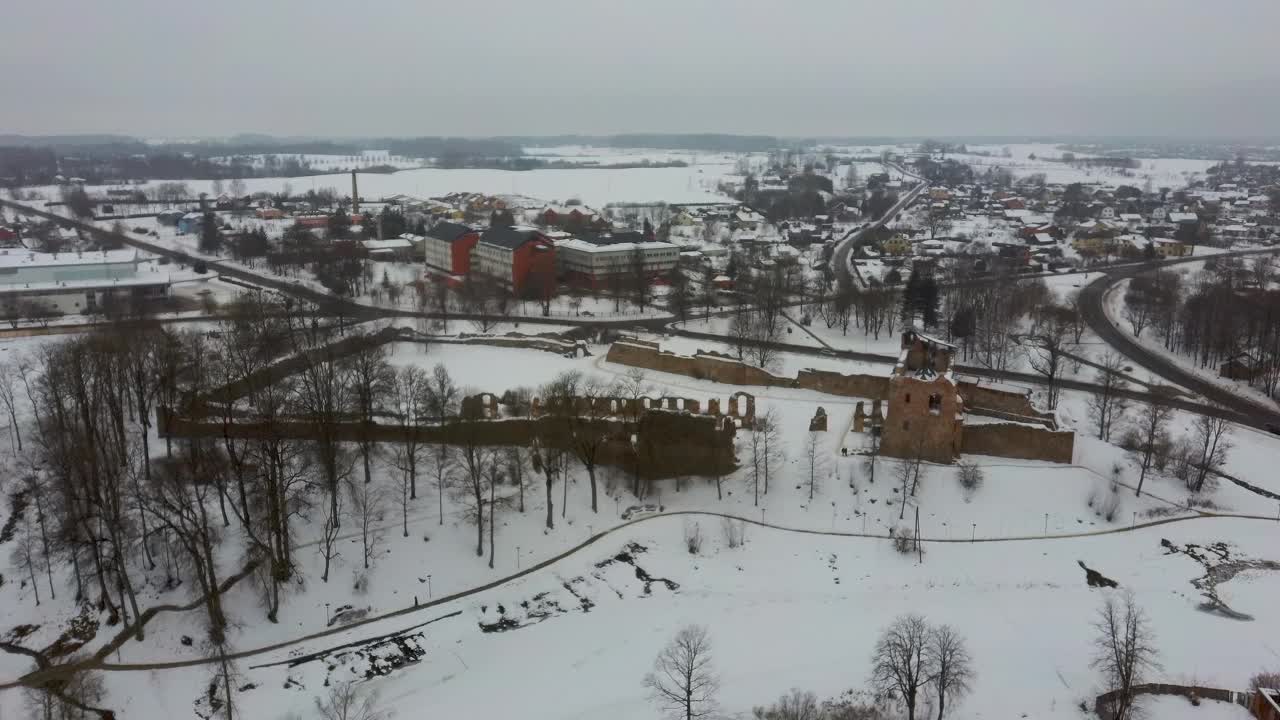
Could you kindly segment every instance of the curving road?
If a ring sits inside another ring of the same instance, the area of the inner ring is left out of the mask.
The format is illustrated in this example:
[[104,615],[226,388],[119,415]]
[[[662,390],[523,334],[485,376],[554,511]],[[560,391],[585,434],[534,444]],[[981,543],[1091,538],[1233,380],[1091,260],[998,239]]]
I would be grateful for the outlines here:
[[[1200,395],[1216,405],[1244,418],[1244,423],[1260,429],[1273,431],[1280,427],[1280,409],[1256,401],[1204,378],[1186,369],[1159,353],[1145,347],[1129,334],[1113,324],[1105,312],[1104,303],[1107,292],[1121,281],[1151,270],[1147,265],[1104,269],[1104,274],[1081,289],[1080,306],[1086,322],[1095,334],[1130,360],[1171,383],[1188,389]],[[1167,265],[1204,261],[1208,257],[1237,256],[1280,252],[1280,247],[1260,250],[1235,251],[1214,256],[1195,256],[1173,260],[1160,264]]]
[[877,220],[854,229],[847,233],[837,244],[832,260],[839,285],[841,290],[847,289],[853,281],[850,259],[850,253],[857,242],[866,232],[882,227],[893,219],[916,199],[930,185],[925,179],[897,165],[889,166],[905,175],[918,179],[920,183],[914,187]]

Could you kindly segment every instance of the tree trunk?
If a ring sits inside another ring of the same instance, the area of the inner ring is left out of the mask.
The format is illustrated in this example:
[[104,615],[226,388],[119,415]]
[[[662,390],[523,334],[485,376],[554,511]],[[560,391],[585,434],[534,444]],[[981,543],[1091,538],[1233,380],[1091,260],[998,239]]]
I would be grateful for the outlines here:
[[489,544],[490,548],[489,565],[490,570],[494,568],[496,551],[494,542],[495,538],[495,519],[494,515],[495,509],[495,490],[496,482],[491,480],[489,484]]
[[546,524],[546,529],[554,530],[554,521],[553,498],[552,489],[553,491],[553,473],[545,461],[543,465],[545,478],[546,496],[547,507]]
[[477,511],[476,521],[477,529],[477,544],[476,551],[477,557],[483,557],[484,537],[484,513],[483,496],[481,487],[473,482],[474,495]]
[[594,462],[585,465],[589,478],[591,493],[591,508],[593,513],[598,513],[597,490],[597,486]]

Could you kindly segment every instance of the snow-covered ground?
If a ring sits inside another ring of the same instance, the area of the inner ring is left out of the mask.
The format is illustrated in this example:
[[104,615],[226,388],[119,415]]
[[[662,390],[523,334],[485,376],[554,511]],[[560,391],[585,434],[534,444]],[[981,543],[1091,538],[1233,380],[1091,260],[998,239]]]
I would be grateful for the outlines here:
[[[1157,541],[1231,541],[1253,557],[1275,546],[1278,525],[1242,520],[1200,520],[1127,534],[969,545],[967,539],[1060,536],[1120,530],[1153,517],[1186,516],[1185,493],[1175,481],[1151,477],[1141,500],[1121,487],[1122,504],[1109,522],[1088,501],[1110,493],[1109,472],[1124,455],[1116,448],[1087,438],[1082,418],[1075,467],[977,457],[988,477],[980,490],[966,494],[951,467],[929,467],[905,513],[891,460],[879,461],[874,483],[865,464],[840,452],[858,447],[859,437],[846,435],[856,400],[782,388],[746,388],[780,423],[787,457],[757,506],[745,467],[722,481],[723,500],[706,478],[664,482],[656,499],[668,512],[691,510],[722,512],[787,528],[884,535],[919,508],[922,531],[928,542],[923,567],[894,553],[884,539],[825,537],[751,527],[743,550],[724,548],[718,517],[689,518],[707,538],[702,555],[692,559],[682,547],[683,517],[655,519],[608,537],[537,574],[441,607],[391,619],[240,661],[242,711],[259,718],[306,711],[323,688],[326,663],[307,663],[293,669],[253,667],[356,639],[372,637],[458,610],[463,614],[425,628],[423,661],[368,683],[405,717],[429,707],[433,714],[508,715],[514,702],[536,717],[649,717],[638,681],[660,645],[682,623],[696,621],[710,625],[726,683],[722,699],[728,711],[743,712],[798,684],[830,695],[862,684],[873,634],[899,612],[911,610],[958,626],[969,638],[985,679],[959,717],[992,716],[995,708],[1026,707],[1038,697],[1040,711],[1062,717],[1097,689],[1086,660],[1088,625],[1100,592],[1086,589],[1076,559],[1138,591],[1166,645],[1169,675],[1237,685],[1264,659],[1258,647],[1238,645],[1278,620],[1267,613],[1271,575],[1241,576],[1227,585],[1234,608],[1259,616],[1257,627],[1196,612],[1195,563],[1162,555]],[[626,472],[602,470],[600,513],[589,511],[585,472],[575,465],[565,506],[559,484],[554,491],[556,530],[544,531],[545,499],[537,483],[526,491],[527,512],[507,511],[498,519],[496,568],[474,555],[475,534],[453,498],[446,497],[441,525],[438,496],[429,478],[420,478],[420,497],[411,503],[406,537],[399,507],[391,503],[381,522],[382,549],[365,590],[352,594],[351,583],[360,574],[358,533],[352,528],[329,583],[321,583],[316,523],[299,524],[300,584],[290,589],[280,624],[264,623],[257,592],[244,582],[227,594],[233,648],[248,650],[322,631],[332,610],[347,604],[372,618],[493,581],[556,555],[621,522],[620,513],[632,504]],[[461,387],[494,392],[545,383],[568,369],[608,381],[624,378],[631,369],[605,362],[601,346],[592,357],[569,359],[545,352],[477,346],[405,344],[392,346],[393,364],[445,365]],[[142,719],[188,715],[210,674],[203,668],[105,673],[110,706]],[[127,643],[113,661],[131,663],[200,658],[199,612],[161,615],[148,626],[146,643]],[[30,642],[48,641],[75,612],[65,592],[36,609],[29,589],[11,581],[0,588],[0,631],[28,621],[42,623]],[[494,621],[500,603],[510,617],[524,617],[521,602],[546,591],[560,609],[539,625],[503,633],[482,633],[477,623]],[[724,398],[738,388],[660,373],[645,375],[654,395]],[[635,561],[651,575],[680,583],[674,593],[656,585],[647,597],[630,567],[594,568],[634,540],[650,549]],[[811,500],[806,485],[808,420],[821,405],[830,417],[829,431],[819,438],[817,485]],[[789,354],[780,364],[792,373],[802,365],[871,373],[878,366]],[[161,591],[154,573],[141,591],[146,605],[183,600],[187,590]],[[1248,511],[1251,498],[1232,486],[1214,491],[1220,507]],[[1261,462],[1280,445],[1261,433],[1245,462]],[[239,542],[227,542],[218,563],[226,575],[239,565]],[[23,660],[0,653],[0,682],[21,673]],[[1083,397],[1065,393],[1063,416],[1084,418]],[[375,461],[375,483],[390,485],[395,475],[384,456]],[[596,604],[590,613],[579,612],[564,583]],[[0,693],[0,709],[21,714],[18,693]],[[44,340],[27,338],[5,348],[30,354]],[[336,678],[345,672],[349,657],[334,661]],[[495,682],[521,692],[492,693]],[[739,436],[741,462],[750,434]]]
[[[947,156],[971,165],[979,173],[989,167],[1008,168],[1017,178],[1034,174],[1044,174],[1048,183],[1070,184],[1075,182],[1110,186],[1133,185],[1140,187],[1150,179],[1153,187],[1181,188],[1204,173],[1217,161],[1176,158],[1143,158],[1138,160],[1140,167],[1132,169],[1096,168],[1075,167],[1059,161],[1064,152],[1056,144],[1035,144],[983,145],[968,145],[969,153],[952,153]],[[1076,152],[1075,156],[1079,158],[1091,157],[1088,153]],[[989,155],[979,155],[973,153],[989,153]]]
[[[591,207],[601,207],[612,202],[661,202],[676,203],[713,202],[729,200],[715,190],[719,181],[734,170],[734,163],[719,156],[701,156],[707,160],[681,168],[592,169],[588,168],[511,171],[491,169],[451,169],[429,168],[410,169],[388,174],[368,174],[359,176],[360,194],[366,198],[378,198],[401,194],[424,198],[462,191],[495,194],[527,195],[549,202],[578,198]],[[293,178],[252,178],[243,180],[247,192],[281,192],[287,187],[295,194],[332,187],[341,194],[349,194],[350,175],[337,173]],[[184,180],[194,193],[212,193],[212,181]],[[57,187],[32,188],[50,199],[59,196]],[[145,190],[167,181],[151,181],[135,188]],[[617,162],[633,162],[628,153],[611,159]],[[105,191],[109,186],[88,186],[88,192]]]
[[[1203,544],[1227,538],[1238,557],[1270,557],[1278,534],[1271,524],[1244,520],[1199,520],[1124,534],[1078,539],[976,544],[926,543],[923,562],[897,554],[887,540],[819,536],[748,526],[745,546],[729,549],[713,516],[650,519],[620,531],[547,568],[474,596],[238,662],[242,681],[256,687],[237,693],[243,714],[268,718],[310,711],[326,680],[360,679],[369,663],[354,652],[298,664],[261,667],[348,642],[404,630],[440,617],[436,623],[409,632],[426,652],[418,663],[363,684],[401,717],[650,718],[655,714],[640,681],[664,643],[685,623],[705,624],[711,634],[714,667],[723,681],[719,701],[727,717],[742,717],[795,685],[829,696],[864,687],[876,634],[896,616],[909,611],[956,628],[966,639],[978,669],[973,694],[953,710],[953,717],[1080,718],[1079,706],[1102,688],[1089,666],[1095,609],[1116,590],[1090,589],[1078,561],[1131,589],[1150,618],[1166,679],[1237,689],[1275,659],[1262,638],[1278,626],[1274,606],[1262,586],[1241,576],[1222,585],[1235,592],[1236,608],[1259,616],[1253,623],[1231,620],[1196,609],[1202,595],[1189,584],[1205,570],[1184,555],[1167,553],[1160,541]],[[128,717],[185,717],[210,676],[206,667],[158,672],[106,673],[110,695]],[[1167,699],[1149,699],[1150,707],[1177,713],[1174,718],[1242,718],[1214,705],[1193,713]],[[686,526],[696,523],[705,538],[700,554],[690,556],[683,543]],[[519,627],[494,633],[480,627],[506,616]],[[679,587],[653,582],[648,589],[630,564]]]

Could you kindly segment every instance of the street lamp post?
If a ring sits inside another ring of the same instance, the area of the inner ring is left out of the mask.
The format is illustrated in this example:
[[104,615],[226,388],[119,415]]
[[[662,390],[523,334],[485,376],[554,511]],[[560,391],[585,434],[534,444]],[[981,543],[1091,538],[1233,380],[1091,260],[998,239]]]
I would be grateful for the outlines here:
[[520,558],[521,550],[520,546],[517,545],[517,570],[521,569],[520,568]]
[[325,604],[326,616],[326,628],[329,624],[330,620],[330,603],[326,602]]
[[976,537],[976,522],[973,522],[971,530],[971,543],[975,541]]
[[1050,514],[1046,513],[1045,514],[1044,535],[1047,536],[1047,528],[1049,515]]
[[428,591],[428,599],[430,600],[432,597],[432,585],[431,581],[432,579],[432,575],[428,573],[427,577]]

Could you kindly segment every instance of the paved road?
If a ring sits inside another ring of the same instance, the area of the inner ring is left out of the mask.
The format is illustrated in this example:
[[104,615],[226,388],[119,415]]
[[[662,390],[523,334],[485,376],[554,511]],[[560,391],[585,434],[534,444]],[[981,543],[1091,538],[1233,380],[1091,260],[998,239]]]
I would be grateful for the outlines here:
[[928,186],[928,182],[916,175],[907,171],[899,166],[893,165],[892,167],[902,173],[920,180],[919,184],[913,188],[905,195],[879,219],[850,231],[839,241],[833,254],[832,261],[837,280],[841,290],[847,289],[853,281],[850,259],[850,253],[857,242],[866,232],[882,227],[893,219],[922,193]]
[[[1104,269],[1105,274],[1082,288],[1080,306],[1086,322],[1095,334],[1130,360],[1171,383],[1188,389],[1243,418],[1248,418],[1242,423],[1264,430],[1280,427],[1280,411],[1273,405],[1268,406],[1199,376],[1162,355],[1143,346],[1127,332],[1115,326],[1107,316],[1104,306],[1106,292],[1121,281],[1151,269],[1148,265]],[[1195,256],[1162,263],[1166,265],[1202,261],[1210,257],[1235,256],[1280,252],[1280,247],[1259,250],[1235,251],[1214,256]]]

